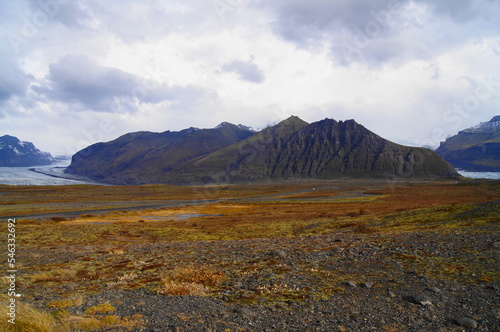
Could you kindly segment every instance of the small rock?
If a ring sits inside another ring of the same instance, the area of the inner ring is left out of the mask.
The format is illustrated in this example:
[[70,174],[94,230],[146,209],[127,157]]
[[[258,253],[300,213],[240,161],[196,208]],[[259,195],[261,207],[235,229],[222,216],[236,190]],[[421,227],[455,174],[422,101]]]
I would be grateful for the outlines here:
[[282,302],[277,302],[279,303],[276,303],[275,307],[278,309],[286,309],[287,307],[287,305],[286,304]]
[[492,284],[488,284],[486,287],[486,289],[489,289],[497,291],[499,290],[499,287],[496,285]]
[[233,287],[237,289],[242,289],[244,286],[242,282],[238,281],[233,283]]
[[345,285],[351,287],[357,287],[356,283],[355,283],[351,281],[347,281],[349,282],[345,282]]
[[433,292],[433,293],[437,293],[441,292],[441,289],[440,289],[436,287],[429,287],[431,288],[427,288],[427,290]]
[[363,288],[372,288],[374,284],[373,282],[364,282],[359,285]]
[[409,299],[410,302],[421,305],[432,305],[431,300],[428,296],[422,294],[418,294],[418,295],[411,296]]
[[235,314],[236,312],[237,314],[248,318],[251,317],[255,316],[254,312],[247,308],[239,308],[235,310]]
[[285,252],[285,251],[277,249],[276,250],[272,250],[272,251],[268,253],[268,256],[270,256],[274,258],[286,258],[287,256]]
[[395,293],[391,292],[393,291],[389,291],[388,290],[387,295],[392,298],[396,297]]
[[460,326],[464,327],[473,328],[477,328],[477,323],[475,320],[467,318],[462,318],[455,320],[455,323]]

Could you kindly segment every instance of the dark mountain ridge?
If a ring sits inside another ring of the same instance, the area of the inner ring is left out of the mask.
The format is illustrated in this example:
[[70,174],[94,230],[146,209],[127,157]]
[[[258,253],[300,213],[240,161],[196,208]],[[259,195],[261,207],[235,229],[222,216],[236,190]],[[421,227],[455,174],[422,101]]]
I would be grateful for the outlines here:
[[101,181],[116,184],[140,184],[154,182],[162,178],[164,174],[173,171],[183,163],[197,157],[220,149],[245,139],[254,134],[254,132],[229,123],[224,123],[213,129],[203,129],[191,128],[176,132],[167,131],[162,133],[140,132],[126,134],[111,142],[94,144],[80,151],[72,157],[72,161],[66,172],[70,174],[83,175],[97,181]]
[[54,162],[54,158],[49,153],[43,152],[38,149],[30,142],[24,142],[13,136],[5,135],[0,138],[0,167],[24,167],[48,165],[52,164]]
[[430,149],[402,146],[386,140],[370,131],[353,120],[339,121],[328,119],[310,124],[296,117],[290,118],[256,133],[243,127],[225,123],[213,129],[188,129],[178,132],[153,133],[139,132],[125,135],[111,142],[95,144],[77,153],[67,171],[71,173],[86,176],[98,181],[116,184],[133,184],[160,183],[186,185],[217,183],[237,183],[291,179],[320,179],[369,177],[380,178],[446,178],[458,176],[454,168]]
[[[188,165],[183,170],[185,182],[189,176],[196,182],[240,182],[300,178],[320,179],[372,177],[376,178],[391,177],[442,177],[456,176],[455,170],[430,149],[407,147],[390,142],[373,133],[353,120],[339,121],[328,119],[308,124],[297,118],[290,118],[273,127],[237,144],[203,157]],[[195,169],[209,170],[212,175],[212,180],[205,173],[201,179],[192,176],[196,174]]]
[[485,171],[500,172],[500,116],[495,116],[489,121],[464,130],[442,142],[436,152],[455,167],[467,171]]

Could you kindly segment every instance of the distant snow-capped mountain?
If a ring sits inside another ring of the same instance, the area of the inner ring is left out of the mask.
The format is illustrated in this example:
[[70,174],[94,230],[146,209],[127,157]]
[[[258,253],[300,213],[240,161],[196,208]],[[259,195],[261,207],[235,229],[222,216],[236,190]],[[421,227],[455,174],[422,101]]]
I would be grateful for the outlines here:
[[500,116],[494,116],[490,121],[484,122],[470,128],[464,130],[464,132],[490,132],[495,133],[500,132]]
[[38,149],[30,142],[24,142],[13,136],[6,135],[1,137],[0,138],[0,167],[23,167],[47,165],[53,163],[54,159],[49,153],[43,152]]
[[446,139],[439,147],[436,151],[447,161],[457,168],[467,171],[484,172],[500,172],[500,116],[495,116],[490,121],[481,123],[473,127],[464,130],[453,136]]

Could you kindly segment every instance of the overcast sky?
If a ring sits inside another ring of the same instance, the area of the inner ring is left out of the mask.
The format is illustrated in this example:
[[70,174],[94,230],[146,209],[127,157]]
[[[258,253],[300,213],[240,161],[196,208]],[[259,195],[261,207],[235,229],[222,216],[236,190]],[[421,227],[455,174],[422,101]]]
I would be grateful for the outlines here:
[[189,127],[210,128],[224,121],[262,128],[295,114],[310,123],[329,117],[338,120],[353,119],[381,136],[400,143],[435,146],[447,136],[500,114],[500,0],[107,0],[0,0],[0,135],[9,134],[33,143],[45,152],[70,154],[98,141],[109,141],[127,132],[179,130]]

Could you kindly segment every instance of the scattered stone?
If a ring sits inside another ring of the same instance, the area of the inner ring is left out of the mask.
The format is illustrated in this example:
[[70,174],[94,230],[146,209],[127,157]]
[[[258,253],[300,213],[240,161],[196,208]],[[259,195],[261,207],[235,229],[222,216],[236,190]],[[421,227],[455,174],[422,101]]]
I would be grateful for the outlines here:
[[364,282],[360,284],[360,287],[365,288],[372,288],[374,284],[373,282]]
[[285,309],[289,307],[284,303],[282,302],[277,302],[279,303],[276,303],[275,307],[278,309]]
[[492,284],[488,284],[486,287],[486,289],[489,289],[497,291],[499,290],[499,287],[496,285]]
[[427,296],[422,294],[418,294],[418,295],[411,296],[409,299],[410,302],[421,305],[432,305],[431,299]]
[[332,254],[337,254],[342,252],[345,250],[342,248],[337,248],[333,249],[329,252]]
[[273,250],[267,254],[270,256],[274,258],[286,258],[287,256],[287,255],[284,250],[275,249],[277,250]]
[[436,287],[429,287],[431,288],[427,288],[427,290],[434,293],[438,293],[441,292],[441,289],[440,289]]
[[357,287],[356,283],[355,283],[351,281],[347,281],[349,282],[345,282],[345,285],[351,287]]
[[467,318],[460,318],[456,320],[455,319],[455,323],[460,326],[470,328],[477,328],[477,323],[475,320]]
[[255,313],[249,309],[244,307],[242,308],[237,308],[235,311],[235,313],[241,316],[243,316],[249,318],[255,316]]
[[387,295],[392,298],[396,297],[396,294],[391,291],[389,291],[388,290]]
[[244,287],[243,283],[239,281],[233,283],[233,287],[237,289],[243,289]]

